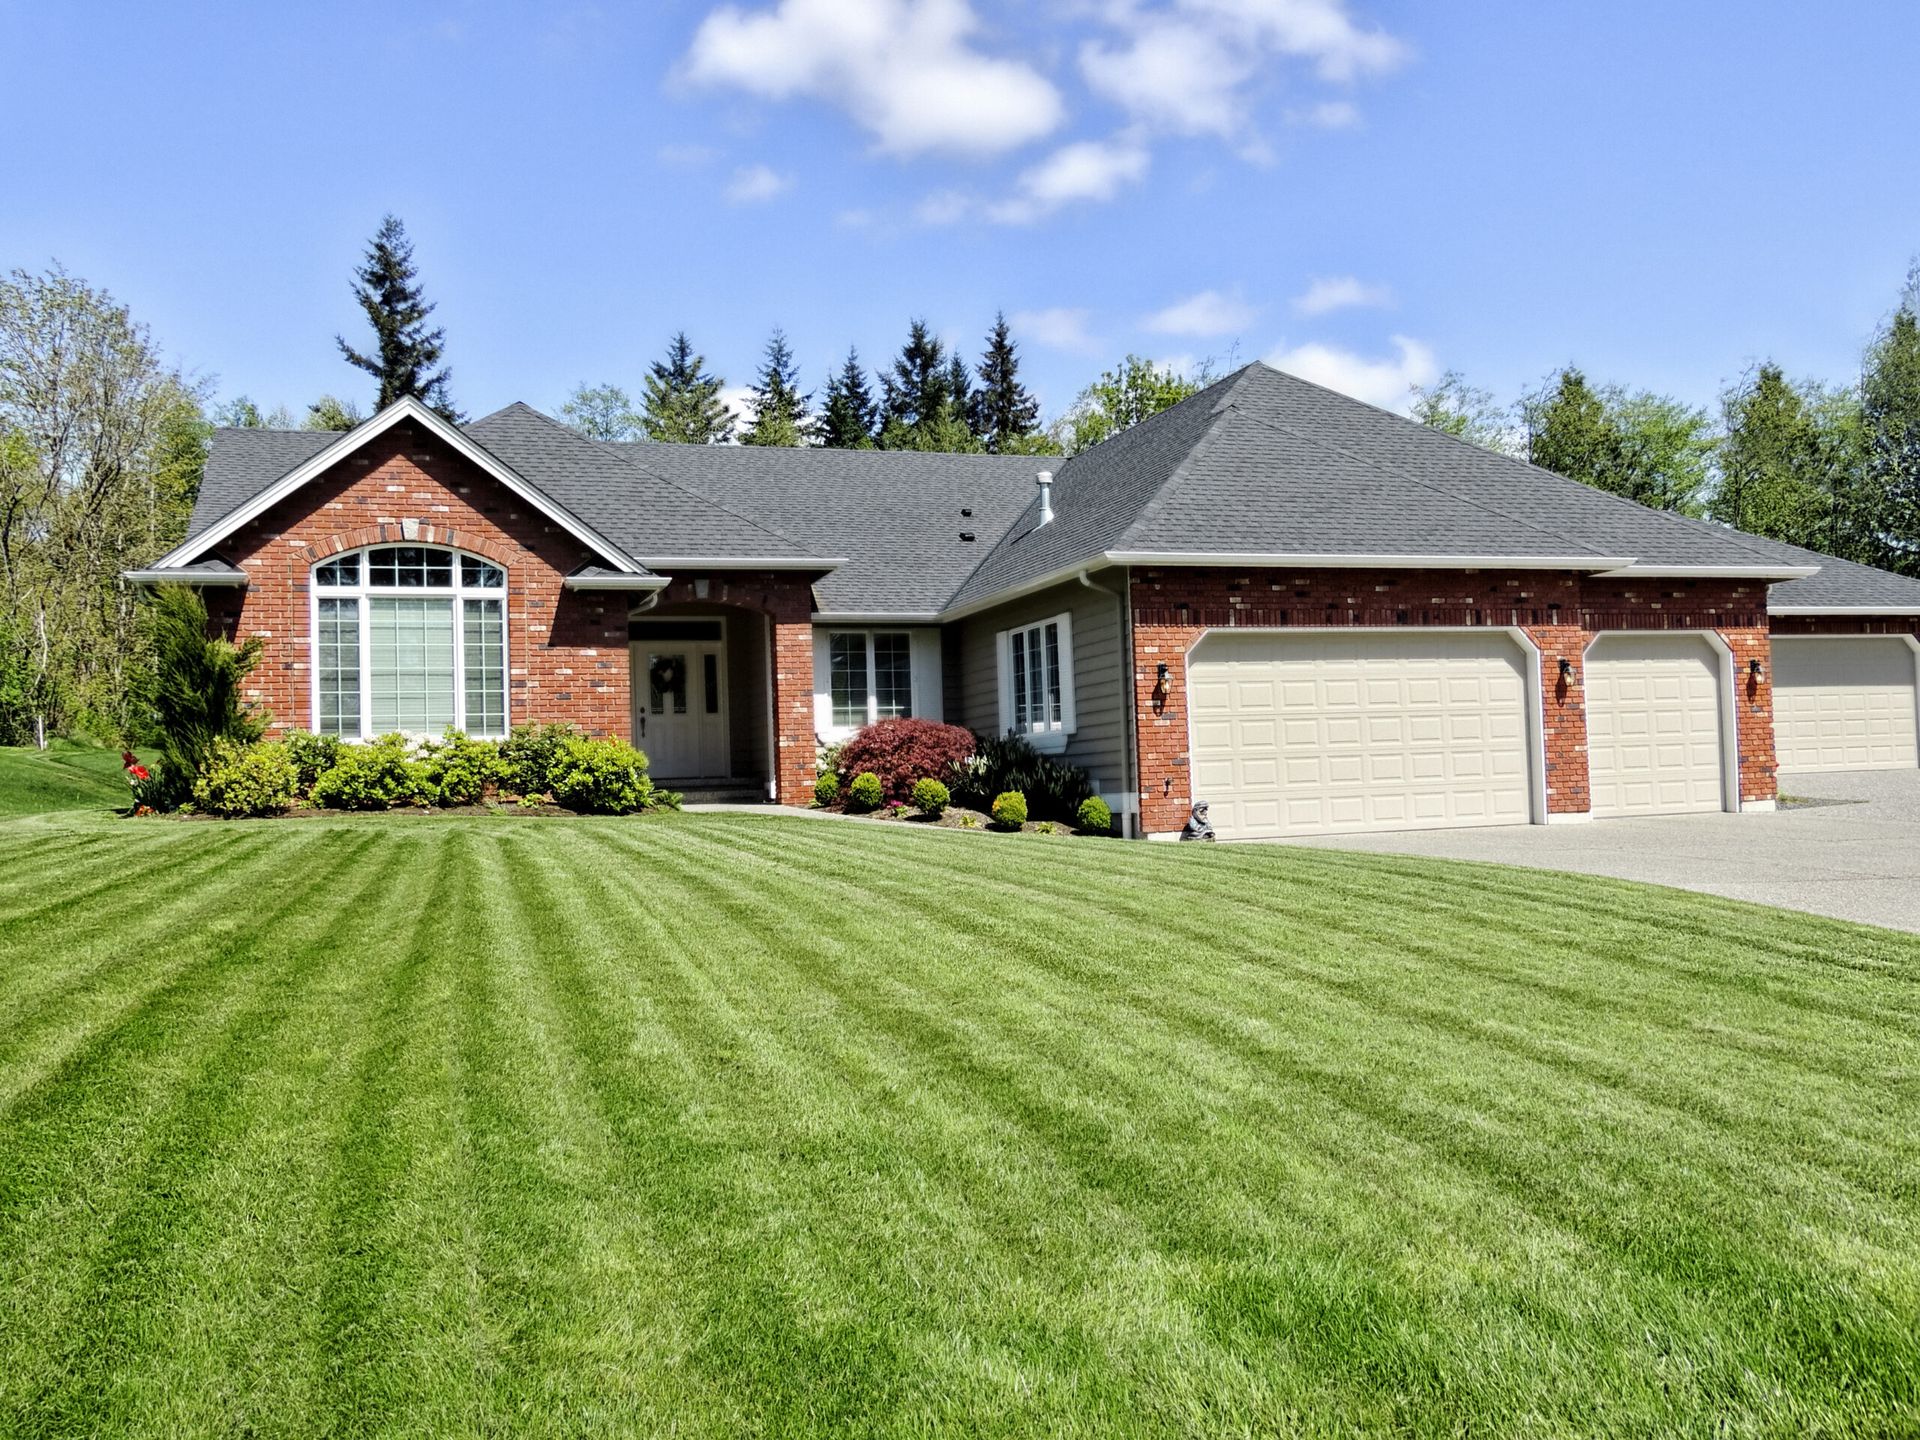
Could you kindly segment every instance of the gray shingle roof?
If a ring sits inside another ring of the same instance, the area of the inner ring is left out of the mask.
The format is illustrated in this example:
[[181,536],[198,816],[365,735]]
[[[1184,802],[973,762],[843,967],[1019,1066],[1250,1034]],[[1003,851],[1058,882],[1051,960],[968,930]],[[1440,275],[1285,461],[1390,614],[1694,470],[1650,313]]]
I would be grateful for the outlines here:
[[595,442],[519,402],[465,426],[465,433],[528,481],[631,556],[719,556],[787,560],[819,555],[774,529],[659,473],[658,466],[641,463],[617,447]]
[[942,609],[992,544],[1035,495],[1034,474],[1051,463],[1045,459],[928,453],[676,445],[641,442],[617,447],[648,468],[765,521],[818,555],[846,557],[847,563],[815,582],[816,606],[821,612],[839,614],[927,614]]
[[[1630,503],[1256,363],[1071,459],[594,442],[520,403],[465,426],[469,438],[633,559],[707,556],[797,562],[843,555],[847,562],[816,580],[816,608],[834,614],[929,614],[980,601],[1110,553],[1323,555],[1564,562],[1598,569],[1630,558],[1643,566],[1734,567],[1827,566],[1824,574],[1775,588],[1779,604],[1914,603],[1920,584]],[[189,534],[192,538],[340,437],[319,431],[218,430]],[[1055,465],[1054,521],[1039,527],[1035,469]]]
[[1779,542],[1755,541],[1776,552],[1789,563],[1816,564],[1822,568],[1815,575],[1771,586],[1768,605],[1777,612],[1801,607],[1854,609],[1863,611],[1904,612],[1920,611],[1920,580]]
[[1511,558],[1516,561],[1556,556],[1587,564],[1632,559],[1644,565],[1763,567],[1780,560],[1738,533],[1636,505],[1255,362],[1164,412],[1065,462],[1055,486],[1054,522],[1038,528],[1037,505],[1022,516],[955,597],[963,605],[1107,552]]
[[204,476],[185,538],[189,541],[341,437],[335,432],[249,428],[218,428],[213,433]]

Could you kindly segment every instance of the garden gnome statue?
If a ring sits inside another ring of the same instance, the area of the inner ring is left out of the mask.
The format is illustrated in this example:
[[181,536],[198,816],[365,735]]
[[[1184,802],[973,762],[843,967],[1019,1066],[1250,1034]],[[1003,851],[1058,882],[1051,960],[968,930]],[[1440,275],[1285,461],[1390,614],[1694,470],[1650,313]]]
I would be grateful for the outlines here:
[[1181,841],[1216,841],[1216,835],[1208,819],[1208,802],[1197,802],[1193,805],[1190,817],[1180,835]]

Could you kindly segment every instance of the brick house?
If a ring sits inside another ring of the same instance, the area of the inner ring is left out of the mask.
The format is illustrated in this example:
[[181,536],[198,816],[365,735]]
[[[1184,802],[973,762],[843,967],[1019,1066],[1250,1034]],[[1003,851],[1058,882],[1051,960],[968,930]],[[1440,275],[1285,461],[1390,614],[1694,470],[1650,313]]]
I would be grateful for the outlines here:
[[225,631],[266,641],[252,696],[275,724],[359,738],[394,730],[496,734],[525,721],[562,720],[635,741],[676,788],[807,803],[818,749],[885,715],[931,715],[986,733],[1012,730],[1085,770],[1134,834],[1175,835],[1201,801],[1225,838],[1379,828],[1570,821],[1618,815],[1773,808],[1779,771],[1919,765],[1920,583],[1626,502],[1256,364],[1045,473],[1030,458],[596,443],[519,403],[461,427],[404,401],[347,433],[218,431],[187,541],[132,579],[200,584]]

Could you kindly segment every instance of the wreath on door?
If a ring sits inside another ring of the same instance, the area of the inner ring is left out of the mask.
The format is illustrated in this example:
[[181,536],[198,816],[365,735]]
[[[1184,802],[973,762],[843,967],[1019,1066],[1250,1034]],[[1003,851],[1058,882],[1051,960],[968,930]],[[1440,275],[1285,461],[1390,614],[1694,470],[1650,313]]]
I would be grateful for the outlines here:
[[655,692],[663,694],[673,693],[679,684],[681,672],[677,660],[663,657],[653,661],[649,673],[650,685]]

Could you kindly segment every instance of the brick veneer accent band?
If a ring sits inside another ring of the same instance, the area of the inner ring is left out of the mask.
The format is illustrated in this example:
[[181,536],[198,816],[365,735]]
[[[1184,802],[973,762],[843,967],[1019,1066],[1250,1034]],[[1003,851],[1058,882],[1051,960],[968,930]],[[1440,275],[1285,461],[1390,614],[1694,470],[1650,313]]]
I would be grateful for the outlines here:
[[[344,550],[380,543],[438,544],[475,553],[506,568],[510,723],[568,721],[595,735],[631,737],[628,593],[565,590],[563,577],[580,566],[606,563],[555,523],[435,437],[404,423],[376,437],[215,548],[249,573],[245,590],[205,590],[212,621],[235,639],[258,634],[266,647],[245,696],[272,713],[271,733],[312,726],[310,582],[312,565]],[[706,580],[711,601],[754,609],[769,616],[774,639],[772,686],[778,723],[778,798],[802,806],[812,798],[814,751],[809,579],[780,573],[733,572],[675,577],[662,602],[693,599],[694,579]]]
[[1863,614],[1859,615],[1818,616],[1775,615],[1770,618],[1772,634],[1786,636],[1833,635],[1861,635],[1920,636],[1920,616],[1892,616]]
[[[1492,627],[1518,629],[1540,650],[1547,809],[1550,814],[1585,813],[1590,807],[1584,680],[1584,651],[1598,633],[1614,630],[1714,630],[1733,652],[1736,665],[1737,747],[1743,801],[1775,798],[1770,682],[1748,676],[1748,660],[1769,657],[1763,582],[1601,580],[1553,572],[1194,569],[1135,569],[1131,581],[1136,719],[1142,824],[1149,834],[1178,830],[1191,806],[1185,655],[1209,628],[1355,628]],[[1170,667],[1166,690],[1157,690],[1157,666]],[[1567,679],[1558,674],[1563,657],[1572,667]]]

